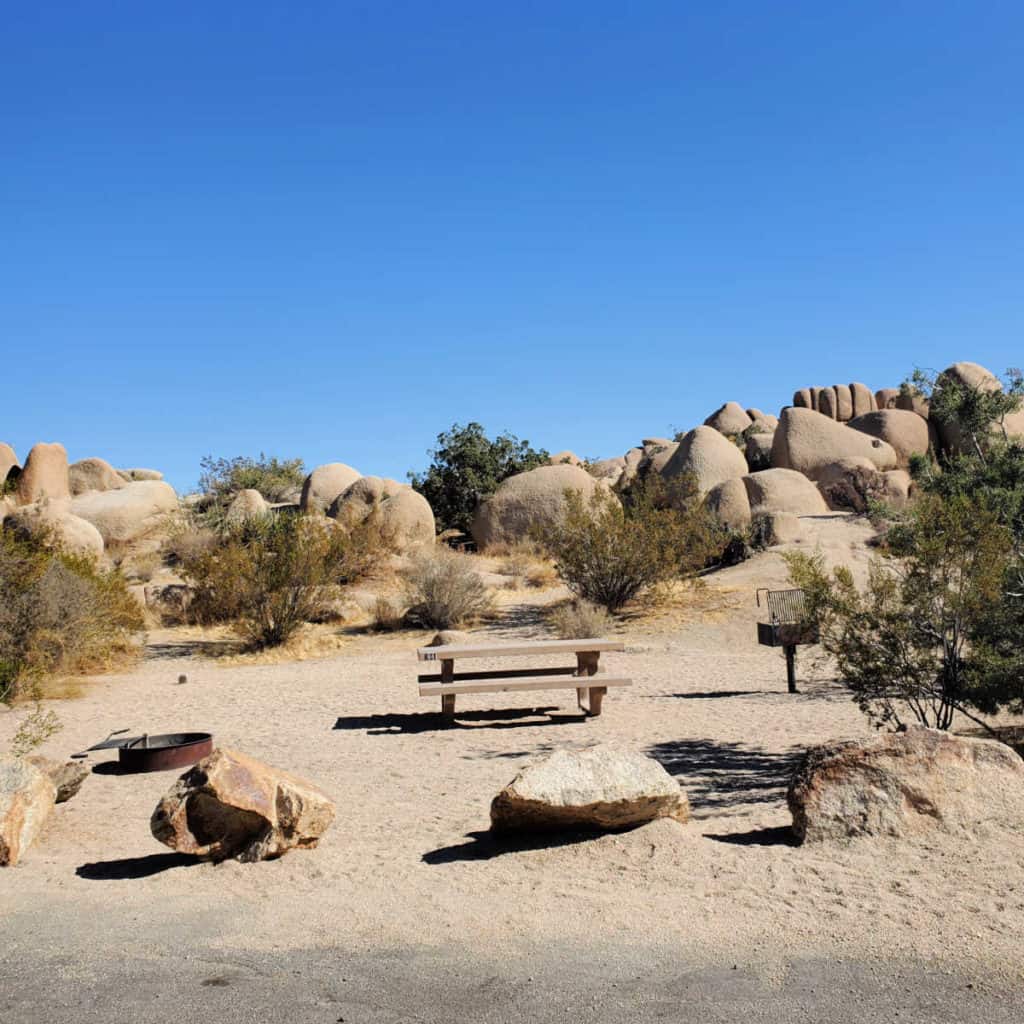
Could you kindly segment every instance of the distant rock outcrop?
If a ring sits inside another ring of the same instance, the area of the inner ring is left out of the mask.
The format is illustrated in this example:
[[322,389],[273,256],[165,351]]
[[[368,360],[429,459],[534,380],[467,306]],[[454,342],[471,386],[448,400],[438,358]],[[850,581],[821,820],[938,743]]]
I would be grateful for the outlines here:
[[887,443],[805,409],[789,408],[784,410],[774,437],[772,455],[772,467],[796,470],[812,479],[817,479],[827,466],[844,458],[860,456],[867,458],[880,470],[896,469],[898,461],[895,450]]

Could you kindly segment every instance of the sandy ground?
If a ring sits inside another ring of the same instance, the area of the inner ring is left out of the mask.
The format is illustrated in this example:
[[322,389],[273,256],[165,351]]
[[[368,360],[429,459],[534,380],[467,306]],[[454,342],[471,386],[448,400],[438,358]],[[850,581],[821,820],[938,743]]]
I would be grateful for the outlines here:
[[[338,820],[317,849],[263,864],[195,864],[163,848],[149,835],[149,815],[176,774],[117,775],[99,763],[77,798],[55,810],[42,840],[17,868],[0,872],[4,939],[0,978],[33,961],[53,962],[84,982],[105,963],[180,955],[238,963],[269,956],[325,955],[334,948],[364,957],[390,950],[439,950],[502,970],[554,947],[571,960],[593,947],[656,948],[706,971],[740,964],[767,985],[807,958],[883,965],[897,960],[940,972],[954,970],[1022,983],[1021,926],[1024,903],[1024,833],[982,828],[970,836],[933,835],[923,842],[868,840],[803,847],[790,845],[784,789],[794,758],[808,744],[867,733],[870,728],[841,688],[804,659],[800,694],[788,695],[782,654],[756,645],[754,587],[785,582],[781,560],[772,553],[715,576],[691,607],[620,627],[628,650],[605,656],[607,671],[632,676],[634,687],[610,692],[600,719],[582,719],[567,692],[460,697],[457,726],[444,728],[433,702],[416,696],[415,634],[353,637],[331,658],[280,664],[222,664],[199,655],[177,633],[155,634],[143,663],[129,673],[96,679],[79,700],[55,702],[66,727],[42,751],[58,757],[86,748],[117,728],[151,732],[212,730],[217,741],[314,780],[338,802]],[[693,820],[687,827],[664,821],[624,834],[560,842],[494,843],[487,835],[489,800],[531,759],[557,747],[582,747],[607,740],[650,753],[678,778],[692,804]],[[539,606],[553,595],[524,591],[504,595],[506,615],[480,633],[494,639],[546,636]],[[864,562],[865,526],[838,518],[815,523],[813,536],[831,560]],[[0,714],[0,750],[14,731],[15,714]]]

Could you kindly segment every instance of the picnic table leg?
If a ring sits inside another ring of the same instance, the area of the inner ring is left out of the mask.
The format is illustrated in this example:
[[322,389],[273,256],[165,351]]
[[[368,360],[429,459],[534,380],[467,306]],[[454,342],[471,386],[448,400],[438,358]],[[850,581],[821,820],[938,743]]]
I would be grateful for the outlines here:
[[[441,664],[441,683],[452,683],[454,674],[454,659],[442,659]],[[454,717],[455,709],[455,694],[442,694],[442,713],[446,718],[450,719]]]
[[[603,687],[577,687],[578,706],[593,718],[601,714],[601,703],[607,688]],[[601,652],[577,652],[577,669],[576,676],[581,677],[589,677],[597,675],[600,670],[599,660]],[[588,707],[584,707],[583,702],[584,691],[588,699]]]

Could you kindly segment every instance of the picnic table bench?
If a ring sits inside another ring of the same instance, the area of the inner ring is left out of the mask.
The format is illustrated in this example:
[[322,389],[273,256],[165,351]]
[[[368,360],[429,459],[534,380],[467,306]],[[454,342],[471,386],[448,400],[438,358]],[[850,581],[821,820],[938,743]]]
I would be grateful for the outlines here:
[[[541,690],[563,688],[576,689],[579,708],[592,717],[600,716],[603,697],[609,687],[632,685],[632,680],[625,677],[604,675],[598,659],[603,651],[624,651],[623,642],[591,638],[575,640],[532,641],[506,644],[463,644],[417,648],[418,661],[440,662],[440,672],[418,675],[420,697],[441,697],[443,715],[453,717],[455,709],[455,699],[457,694]],[[556,668],[509,668],[494,670],[455,672],[455,661],[461,659],[501,658],[564,654],[576,654],[576,665]]]

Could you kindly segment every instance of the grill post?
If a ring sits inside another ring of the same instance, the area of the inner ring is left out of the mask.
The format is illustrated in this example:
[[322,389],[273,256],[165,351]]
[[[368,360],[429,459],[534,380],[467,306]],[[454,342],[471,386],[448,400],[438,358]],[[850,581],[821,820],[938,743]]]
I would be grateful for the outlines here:
[[796,649],[796,645],[788,644],[784,647],[786,658],[788,692],[792,694],[797,693],[795,667]]

